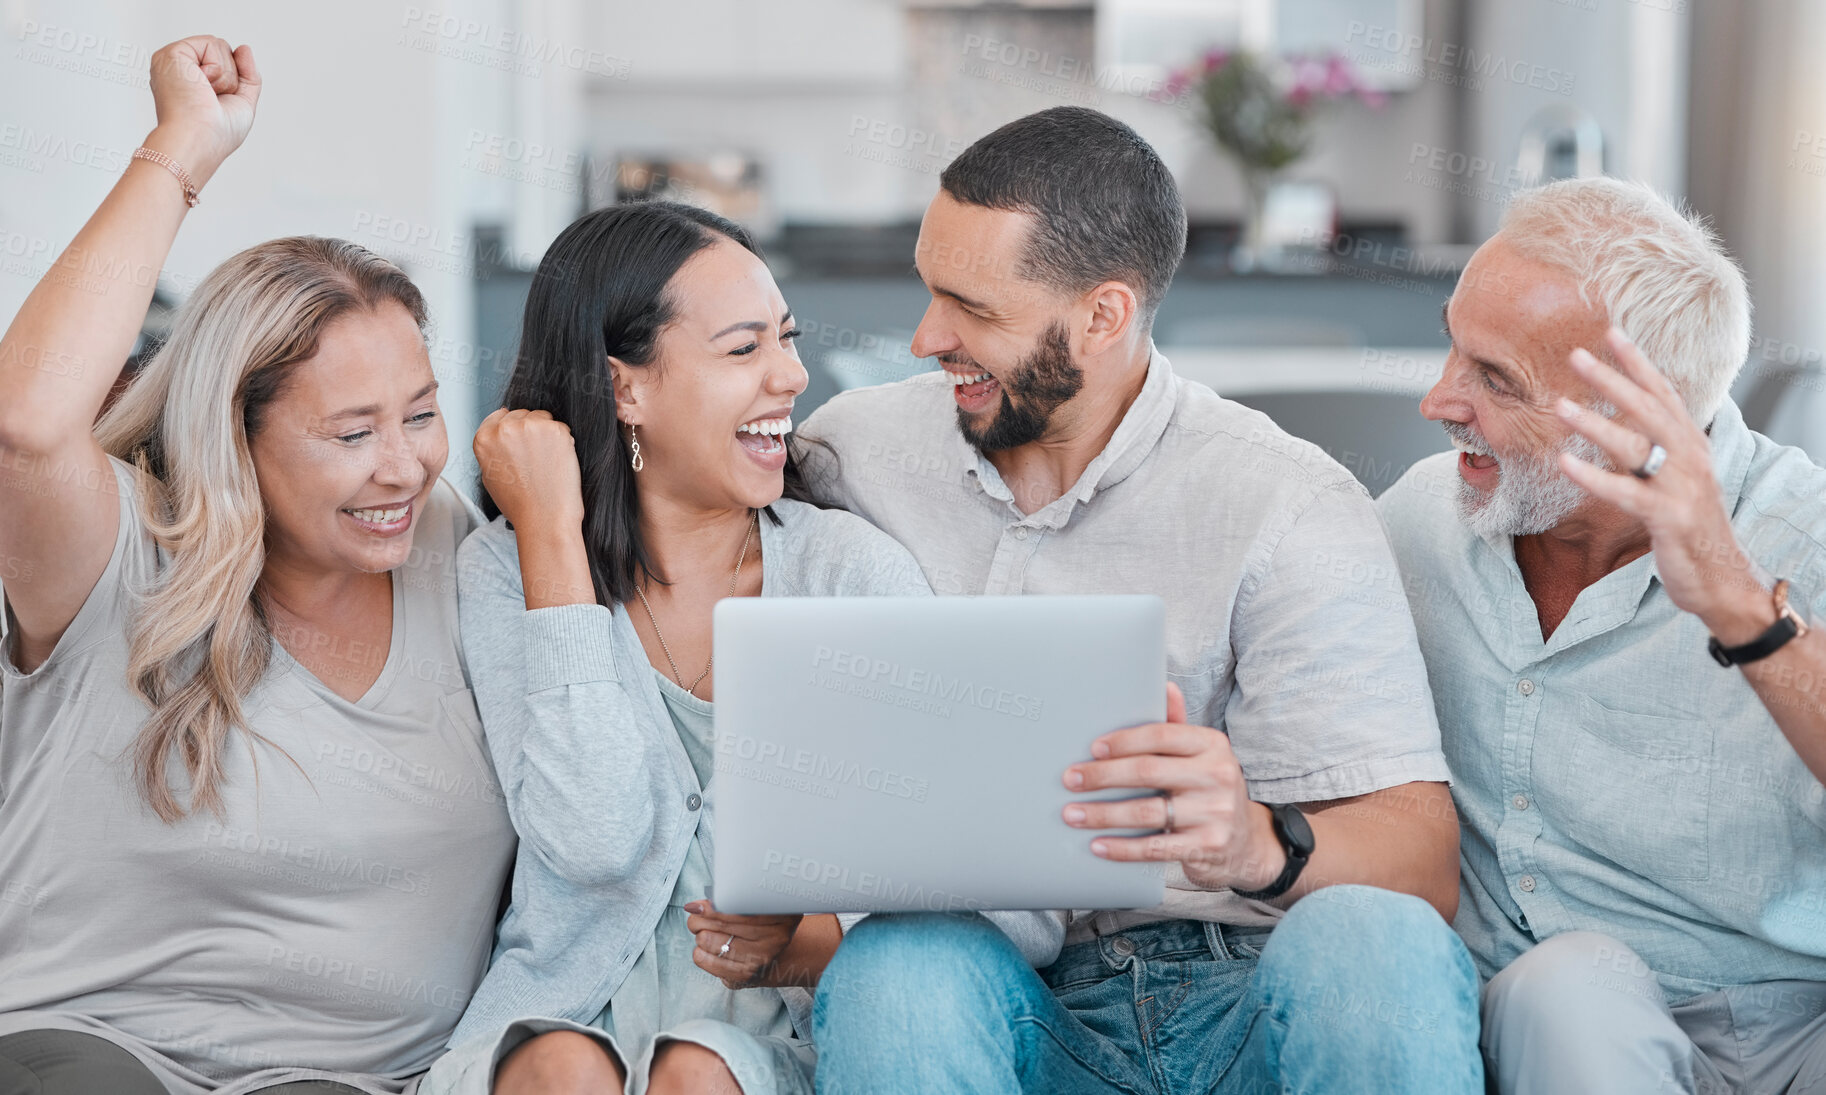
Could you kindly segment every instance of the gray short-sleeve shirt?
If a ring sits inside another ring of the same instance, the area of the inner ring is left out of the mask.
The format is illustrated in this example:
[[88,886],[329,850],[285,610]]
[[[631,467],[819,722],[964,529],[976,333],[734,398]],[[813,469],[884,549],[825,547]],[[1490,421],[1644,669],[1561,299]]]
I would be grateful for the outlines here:
[[[1426,674],[1391,550],[1367,493],[1348,472],[1313,445],[1285,434],[1265,416],[1174,375],[1165,357],[1155,351],[1143,387],[1105,448],[1064,496],[1026,514],[995,468],[959,432],[950,378],[940,372],[838,395],[803,424],[802,436],[830,447],[807,446],[807,477],[823,497],[867,518],[911,550],[939,594],[1154,593],[1165,599],[1168,672],[1186,695],[1189,720],[1228,731],[1255,798],[1269,802],[1308,802],[1350,797],[1408,782],[1448,780]],[[1174,865],[1161,915],[1252,925],[1271,925],[1281,910],[1223,892],[1198,891]]]
[[[448,484],[439,484],[418,519],[411,558],[393,574],[393,635],[380,676],[359,702],[344,701],[274,643],[272,668],[244,702],[249,723],[270,745],[236,735],[226,750],[223,815],[194,814],[167,826],[143,803],[126,756],[147,712],[126,685],[126,628],[134,594],[154,581],[162,558],[140,515],[132,469],[113,461],[121,524],[109,565],[48,660],[28,675],[19,672],[0,638],[0,1032],[33,1028],[77,1029],[111,1038],[147,1063],[174,1092],[241,1090],[318,1069],[370,1091],[398,1091],[442,1050],[486,964],[514,837],[481,732],[458,640],[454,561],[457,544],[477,523],[473,511]],[[379,654],[350,650],[352,662]]]

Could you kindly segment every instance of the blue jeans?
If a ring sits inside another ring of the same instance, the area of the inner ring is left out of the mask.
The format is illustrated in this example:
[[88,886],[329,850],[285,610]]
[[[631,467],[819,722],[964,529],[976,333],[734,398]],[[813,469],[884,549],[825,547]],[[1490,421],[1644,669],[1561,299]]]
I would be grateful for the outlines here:
[[1133,1095],[1311,1095],[1373,1092],[1482,1095],[1484,1084],[1478,1041],[1479,979],[1460,940],[1429,905],[1413,897],[1364,886],[1335,886],[1301,898],[1272,931],[1179,920],[1151,924],[1067,947],[1053,965],[1035,972],[1000,932],[976,914],[873,915],[852,929],[821,978],[814,1009],[814,1037],[820,1052],[816,1089],[823,1095],[899,1092],[1038,1093],[1127,1092]]

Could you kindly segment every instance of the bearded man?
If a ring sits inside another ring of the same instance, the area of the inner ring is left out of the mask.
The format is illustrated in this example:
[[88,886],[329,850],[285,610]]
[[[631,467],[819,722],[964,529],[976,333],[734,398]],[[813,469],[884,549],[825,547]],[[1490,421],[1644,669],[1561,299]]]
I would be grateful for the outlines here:
[[[1145,788],[1155,795],[1065,807],[1063,820],[1108,859],[1165,861],[1168,898],[1158,909],[1060,913],[1063,951],[1037,971],[979,915],[873,915],[853,927],[821,979],[814,1014],[821,1092],[1040,1092],[1483,1091],[1476,1037],[1476,977],[1447,923],[1456,903],[1457,834],[1427,681],[1385,536],[1365,490],[1339,465],[1254,412],[1176,376],[1149,336],[1154,315],[1185,250],[1186,217],[1174,182],[1154,151],[1128,127],[1096,111],[1064,106],[1018,119],[975,143],[948,167],[922,222],[915,266],[933,297],[911,347],[943,370],[838,396],[808,420],[808,480],[827,500],[865,516],[909,547],[940,594],[1156,594],[1165,599],[1170,721],[1110,732],[1060,777],[1068,789]],[[1145,838],[1099,833],[1122,828],[1160,831]]]
[[1379,500],[1412,602],[1463,826],[1463,890],[1455,924],[1486,978],[1483,1039],[1491,1077],[1504,1095],[1826,1091],[1826,637],[1805,623],[1826,608],[1826,470],[1749,429],[1727,393],[1749,349],[1750,306],[1743,276],[1708,231],[1644,185],[1591,177],[1525,191],[1468,265],[1446,310],[1451,349],[1442,377],[1420,405],[1459,450],[1420,462]]

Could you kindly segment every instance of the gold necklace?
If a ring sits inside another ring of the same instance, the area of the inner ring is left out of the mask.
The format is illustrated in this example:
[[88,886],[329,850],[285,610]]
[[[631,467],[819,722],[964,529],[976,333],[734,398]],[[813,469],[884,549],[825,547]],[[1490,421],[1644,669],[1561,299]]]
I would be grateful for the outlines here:
[[[709,674],[713,665],[714,650],[703,671],[690,686],[686,687],[642,588],[637,584],[636,591],[670,667],[676,683],[690,695],[695,696],[695,689]],[[758,513],[752,516],[731,580],[729,596],[734,596],[746,554],[758,525]]]

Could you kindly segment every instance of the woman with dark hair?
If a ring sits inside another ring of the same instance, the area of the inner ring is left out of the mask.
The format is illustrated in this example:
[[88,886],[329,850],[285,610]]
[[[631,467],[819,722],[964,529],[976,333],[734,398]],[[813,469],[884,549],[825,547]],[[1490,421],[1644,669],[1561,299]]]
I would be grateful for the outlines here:
[[[463,636],[487,736],[520,840],[512,894],[489,971],[423,1092],[743,1091],[751,1095],[812,1090],[808,993],[842,937],[837,916],[734,916],[717,912],[706,897],[713,847],[711,608],[721,597],[924,594],[928,587],[911,555],[859,517],[792,499],[795,463],[787,442],[794,399],[806,385],[791,314],[751,238],[740,226],[692,206],[652,201],[590,213],[559,234],[537,271],[525,312],[521,352],[502,407],[484,421],[474,441],[492,522],[466,541],[458,560]],[[1044,945],[1045,926],[1036,914],[998,914],[998,921]]]

